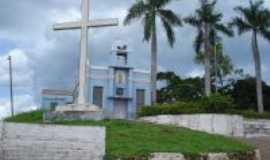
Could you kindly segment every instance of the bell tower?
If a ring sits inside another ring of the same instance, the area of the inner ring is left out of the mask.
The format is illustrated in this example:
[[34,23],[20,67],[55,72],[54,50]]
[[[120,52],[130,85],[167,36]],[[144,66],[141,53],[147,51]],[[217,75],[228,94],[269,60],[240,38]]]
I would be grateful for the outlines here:
[[128,67],[129,65],[129,56],[128,45],[122,42],[119,42],[113,46],[112,49],[112,63],[111,65],[115,66],[124,67]]
[[124,46],[117,46],[116,56],[117,58],[117,65],[121,66],[125,66],[128,65],[128,56],[127,45],[122,45]]

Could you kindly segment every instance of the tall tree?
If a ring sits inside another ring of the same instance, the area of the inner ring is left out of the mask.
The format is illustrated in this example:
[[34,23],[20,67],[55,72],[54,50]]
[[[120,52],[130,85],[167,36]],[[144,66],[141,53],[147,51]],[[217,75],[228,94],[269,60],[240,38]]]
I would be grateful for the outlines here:
[[157,77],[160,82],[165,85],[158,91],[158,102],[161,103],[173,103],[177,101],[192,101],[200,99],[203,95],[203,81],[200,77],[195,78],[191,78],[183,79],[179,76],[177,75],[173,72],[166,72],[164,73],[159,73]]
[[175,35],[173,27],[179,26],[183,25],[182,24],[181,20],[172,10],[164,8],[172,1],[170,0],[137,0],[131,7],[128,12],[128,14],[125,19],[124,21],[124,25],[128,25],[135,20],[142,19],[144,26],[144,40],[148,42],[150,41],[151,59],[151,100],[152,104],[156,103],[157,78],[157,54],[158,50],[157,45],[157,18],[159,17],[164,28],[165,29],[168,40],[169,43],[172,48],[175,42]]
[[266,39],[266,40],[270,41],[270,12],[267,8],[263,7],[264,1],[254,1],[250,0],[249,6],[247,7],[243,7],[239,6],[234,9],[240,14],[240,16],[235,17],[232,22],[232,26],[233,26],[237,27],[239,34],[240,35],[241,35],[247,32],[251,32],[252,34],[251,43],[254,61],[255,65],[256,79],[257,101],[257,106],[260,113],[264,113],[263,97],[262,82],[261,67],[261,63],[260,54],[258,46],[258,35],[260,35]]
[[[216,86],[218,82],[221,87],[223,87],[224,77],[225,77],[232,73],[234,69],[230,56],[224,54],[223,46],[221,43],[217,43],[212,50],[211,54],[210,61],[212,67],[211,72],[211,76],[212,82],[214,82],[216,83],[211,85],[214,86]],[[200,53],[197,54],[195,58],[195,62],[198,64],[204,64],[204,54],[200,52]]]
[[197,9],[195,15],[190,16],[186,18],[185,17],[185,22],[191,25],[192,26],[197,28],[198,33],[195,40],[194,45],[194,47],[197,53],[204,53],[205,80],[205,95],[208,96],[211,94],[211,49],[215,43],[217,37],[218,38],[219,38],[218,34],[219,32],[224,34],[228,36],[233,36],[233,31],[228,27],[222,23],[221,22],[223,15],[215,10],[215,7],[217,2],[216,0],[212,1],[208,0],[200,0],[201,4],[200,8]]

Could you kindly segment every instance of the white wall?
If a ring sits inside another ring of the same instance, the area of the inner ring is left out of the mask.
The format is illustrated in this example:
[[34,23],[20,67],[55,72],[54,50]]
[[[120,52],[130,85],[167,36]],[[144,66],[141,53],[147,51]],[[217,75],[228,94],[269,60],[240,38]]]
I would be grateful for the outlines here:
[[227,136],[242,137],[244,136],[244,122],[243,117],[234,115],[209,114],[196,114],[194,115],[164,115],[149,117],[144,117],[140,119],[147,122],[148,122],[160,124],[165,124],[176,125],[176,126],[189,128],[195,130],[202,131],[215,134],[219,134]]
[[13,124],[15,123],[4,123],[0,130],[0,134],[2,138],[0,140],[0,157],[4,160],[76,160],[102,160],[105,154],[105,127],[75,127],[67,126],[45,125]]
[[246,120],[244,124],[245,130],[245,136],[248,137],[255,137],[270,136],[270,120]]

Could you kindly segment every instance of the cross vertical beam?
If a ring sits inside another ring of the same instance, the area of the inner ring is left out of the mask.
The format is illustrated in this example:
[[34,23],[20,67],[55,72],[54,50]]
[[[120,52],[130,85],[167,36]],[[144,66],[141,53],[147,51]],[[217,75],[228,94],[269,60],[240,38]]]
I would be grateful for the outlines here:
[[89,0],[82,0],[81,7],[82,12],[81,31],[81,45],[80,62],[79,81],[79,89],[78,100],[78,104],[86,104],[86,80],[87,68],[87,61],[88,55],[87,57],[88,51],[88,30],[89,12]]

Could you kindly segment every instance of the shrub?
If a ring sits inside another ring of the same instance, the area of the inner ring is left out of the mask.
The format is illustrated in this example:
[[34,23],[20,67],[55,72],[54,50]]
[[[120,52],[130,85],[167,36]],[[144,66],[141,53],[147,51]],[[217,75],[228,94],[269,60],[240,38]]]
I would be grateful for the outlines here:
[[224,113],[228,111],[233,109],[235,105],[233,104],[233,100],[230,96],[226,96],[219,94],[214,94],[209,97],[206,97],[200,100],[192,102],[191,101],[187,102],[178,102],[171,104],[157,104],[153,106],[147,106],[143,107],[139,110],[138,115],[139,117],[146,116],[160,115],[169,114],[175,115],[176,114],[184,114],[205,113]]
[[195,102],[177,102],[173,104],[157,104],[153,106],[147,106],[143,107],[139,110],[138,115],[139,117],[146,116],[160,115],[169,114],[175,115],[176,114],[186,114],[199,113],[203,112],[203,108],[199,106],[199,103]]
[[249,110],[251,111],[244,111],[240,114],[242,115],[246,118],[257,119],[270,119],[270,112],[260,113],[253,111]]
[[[256,82],[255,78],[249,77],[245,79],[238,80],[230,86],[230,89],[229,89],[227,94],[231,95],[233,98],[235,102],[239,107],[241,109],[245,109],[243,110],[250,109],[257,110],[256,91]],[[262,85],[263,89],[264,105],[266,111],[270,111],[270,85],[269,85],[265,82],[263,82]]]
[[224,113],[229,110],[233,109],[235,106],[234,102],[233,104],[233,100],[230,96],[219,94],[221,93],[216,93],[214,94],[213,94],[208,97],[202,98],[204,99],[200,100],[201,102],[201,106],[204,107],[205,112],[210,113]]

